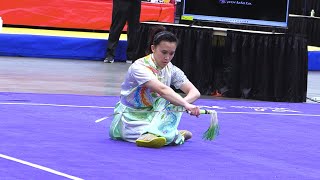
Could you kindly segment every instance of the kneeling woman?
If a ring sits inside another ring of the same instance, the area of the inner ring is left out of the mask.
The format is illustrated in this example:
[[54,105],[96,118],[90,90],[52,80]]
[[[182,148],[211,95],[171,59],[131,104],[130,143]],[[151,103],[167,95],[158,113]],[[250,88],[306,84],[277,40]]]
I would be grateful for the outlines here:
[[[178,42],[178,40],[175,35],[167,31],[162,31],[155,34],[151,47],[152,53],[142,58],[135,61],[129,68],[121,88],[121,95],[120,100],[117,104],[114,111],[115,115],[110,127],[109,135],[112,139],[128,141],[136,143],[138,146],[159,148],[165,145],[178,145],[183,143],[192,136],[191,132],[184,130],[177,130],[183,111],[189,111],[191,115],[198,116],[200,112],[199,107],[191,104],[201,96],[196,87],[189,81],[182,70],[172,64],[171,61],[174,56]],[[182,90],[187,96],[183,97],[178,94],[170,87],[171,85],[178,89]]]

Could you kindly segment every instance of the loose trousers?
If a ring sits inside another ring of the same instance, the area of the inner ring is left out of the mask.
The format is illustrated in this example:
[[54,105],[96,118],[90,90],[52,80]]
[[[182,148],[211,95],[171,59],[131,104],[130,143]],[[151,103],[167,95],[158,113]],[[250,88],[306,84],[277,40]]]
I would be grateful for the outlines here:
[[139,27],[140,21],[141,4],[141,0],[113,0],[112,23],[110,28],[107,49],[107,57],[115,57],[115,51],[119,41],[120,36],[125,25],[127,22],[127,44],[128,44],[126,53],[127,55],[127,60],[135,60],[136,52],[135,53],[136,47],[136,43],[135,45],[137,33]]

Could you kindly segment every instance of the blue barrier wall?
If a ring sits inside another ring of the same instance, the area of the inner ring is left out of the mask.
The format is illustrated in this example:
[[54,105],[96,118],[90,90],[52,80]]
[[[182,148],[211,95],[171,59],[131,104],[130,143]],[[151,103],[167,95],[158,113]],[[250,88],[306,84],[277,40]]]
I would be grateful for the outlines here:
[[[13,34],[6,34],[0,33],[0,55],[5,56],[19,56],[30,57],[53,58],[73,59],[88,60],[104,60],[106,53],[106,49],[108,41],[104,39],[79,38],[75,37],[48,36],[40,35]],[[118,48],[117,46],[115,61],[126,61],[126,55],[127,41],[119,41]]]

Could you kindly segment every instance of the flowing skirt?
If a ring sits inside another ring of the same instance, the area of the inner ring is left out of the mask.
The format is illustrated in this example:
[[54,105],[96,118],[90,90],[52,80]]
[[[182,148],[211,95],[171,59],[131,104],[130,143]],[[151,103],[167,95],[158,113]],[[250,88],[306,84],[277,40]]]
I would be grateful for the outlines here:
[[184,144],[184,138],[178,131],[178,127],[184,108],[180,106],[176,106],[171,104],[163,98],[158,98],[154,103],[152,107],[146,108],[141,108],[137,109],[126,106],[120,102],[118,102],[114,110],[114,117],[112,122],[110,126],[109,134],[112,139],[118,140],[122,140],[131,142],[135,142],[142,134],[149,133],[166,138],[166,145],[171,144]]

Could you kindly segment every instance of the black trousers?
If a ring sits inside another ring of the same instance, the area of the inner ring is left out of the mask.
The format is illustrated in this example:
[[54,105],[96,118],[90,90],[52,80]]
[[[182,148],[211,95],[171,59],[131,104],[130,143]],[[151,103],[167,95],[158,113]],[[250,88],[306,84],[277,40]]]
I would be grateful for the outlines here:
[[127,41],[128,45],[126,53],[127,55],[127,60],[135,60],[136,56],[136,51],[135,53],[136,47],[136,35],[139,27],[140,21],[141,4],[141,0],[113,0],[112,22],[111,24],[108,41],[107,50],[107,57],[115,57],[115,51],[119,41],[119,39],[126,22],[128,23],[127,34]]

